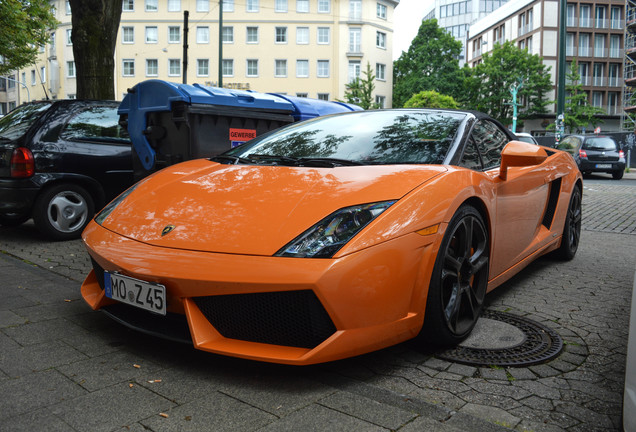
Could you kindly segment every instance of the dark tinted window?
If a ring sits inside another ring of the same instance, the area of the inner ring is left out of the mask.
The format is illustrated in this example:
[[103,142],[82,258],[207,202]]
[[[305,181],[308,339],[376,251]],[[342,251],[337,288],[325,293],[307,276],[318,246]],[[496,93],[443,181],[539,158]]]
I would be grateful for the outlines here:
[[591,138],[586,138],[583,145],[583,149],[589,150],[610,151],[617,151],[617,146],[615,142],[612,138],[606,137],[593,137]]
[[34,104],[24,105],[13,110],[8,114],[0,119],[0,138],[16,139],[23,135],[28,129],[51,105],[50,103],[40,103]]
[[113,142],[130,143],[128,132],[120,126],[118,122],[119,118],[116,107],[89,107],[69,120],[61,135],[65,139],[83,141],[106,141]]
[[478,149],[482,159],[484,169],[490,169],[500,165],[501,153],[504,147],[509,141],[508,137],[504,132],[500,130],[498,126],[489,121],[480,121],[473,129],[470,140],[474,142]]
[[461,161],[460,166],[470,169],[477,170],[482,170],[482,165],[480,157],[474,142],[471,138],[468,142]]
[[363,111],[344,115],[321,117],[313,120],[295,124],[269,134],[254,139],[244,145],[230,151],[225,154],[247,158],[251,155],[273,155],[297,158],[337,158],[367,164],[398,164],[402,163],[439,164],[443,162],[454,140],[460,125],[465,118],[465,114],[429,111]]

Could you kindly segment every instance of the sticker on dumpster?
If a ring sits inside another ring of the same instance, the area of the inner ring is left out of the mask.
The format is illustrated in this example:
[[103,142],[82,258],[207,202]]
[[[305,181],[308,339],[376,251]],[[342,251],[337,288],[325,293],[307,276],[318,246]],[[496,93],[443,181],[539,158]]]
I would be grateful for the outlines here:
[[256,130],[248,129],[240,129],[230,128],[229,133],[229,137],[230,141],[240,141],[244,142],[256,137]]

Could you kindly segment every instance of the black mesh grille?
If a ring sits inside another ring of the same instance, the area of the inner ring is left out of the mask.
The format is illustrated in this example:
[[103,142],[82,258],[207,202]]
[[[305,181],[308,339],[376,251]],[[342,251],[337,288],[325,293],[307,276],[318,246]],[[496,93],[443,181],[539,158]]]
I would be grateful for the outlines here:
[[195,297],[194,301],[206,318],[224,337],[253,342],[305,348],[314,348],[334,333],[336,329],[330,318],[313,291],[304,289],[303,291],[294,291]]
[[551,182],[549,195],[547,204],[546,209],[542,223],[546,228],[550,229],[553,221],[559,197],[561,186],[562,179],[559,178]]

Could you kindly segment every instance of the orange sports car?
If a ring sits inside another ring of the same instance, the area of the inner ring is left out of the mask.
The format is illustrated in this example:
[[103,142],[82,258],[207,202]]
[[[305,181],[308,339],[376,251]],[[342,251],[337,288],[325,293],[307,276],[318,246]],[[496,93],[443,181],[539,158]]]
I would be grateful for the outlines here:
[[335,360],[383,348],[418,336],[426,343],[456,344],[468,336],[478,319],[487,292],[497,287],[539,256],[551,252],[563,259],[573,259],[580,239],[582,182],[580,172],[569,153],[517,141],[502,125],[484,114],[466,111],[425,109],[363,111],[315,118],[270,132],[216,157],[173,165],[137,183],[102,210],[82,235],[94,266],[82,286],[82,296],[93,309],[104,311],[119,322],[148,333],[191,343],[200,350],[262,361],[302,365]]

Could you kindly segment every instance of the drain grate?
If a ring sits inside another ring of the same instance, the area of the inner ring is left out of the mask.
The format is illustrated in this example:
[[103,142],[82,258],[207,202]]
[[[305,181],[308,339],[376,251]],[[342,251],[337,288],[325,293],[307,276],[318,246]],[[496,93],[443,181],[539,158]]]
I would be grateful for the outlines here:
[[546,362],[559,355],[563,347],[563,341],[557,333],[549,328],[529,319],[502,312],[485,310],[482,314],[482,318],[500,321],[513,326],[522,331],[525,337],[521,343],[510,347],[490,349],[471,347],[459,345],[451,349],[438,354],[437,357],[445,360],[469,365],[484,366],[496,366],[523,367]]

